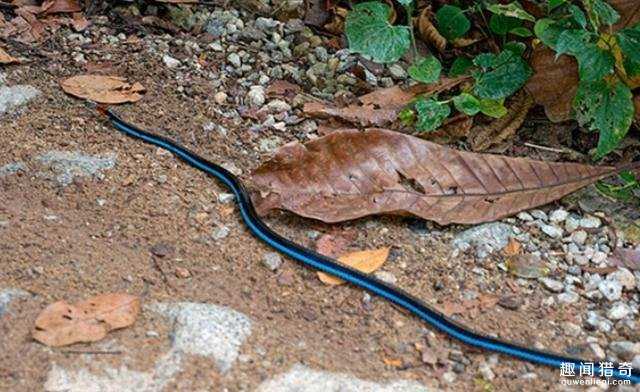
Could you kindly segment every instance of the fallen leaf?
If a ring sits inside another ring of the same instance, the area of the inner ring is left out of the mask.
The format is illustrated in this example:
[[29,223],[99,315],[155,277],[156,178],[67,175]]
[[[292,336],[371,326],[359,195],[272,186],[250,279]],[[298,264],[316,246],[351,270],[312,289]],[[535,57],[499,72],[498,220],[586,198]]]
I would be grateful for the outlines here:
[[333,223],[375,214],[411,214],[443,224],[456,223],[472,224],[500,219],[523,210],[546,204],[618,171],[616,167],[537,161],[529,159],[458,151],[408,135],[383,129],[370,129],[363,131],[352,129],[343,129],[304,144],[293,142],[278,149],[273,157],[253,172],[253,183],[260,192],[254,199],[260,214],[275,208],[288,210],[300,215]]
[[46,307],[38,316],[35,322],[35,328],[32,335],[38,341],[48,346],[58,347],[79,342],[93,342],[104,338],[109,331],[126,327],[134,323],[140,310],[140,302],[139,298],[127,294],[111,293],[96,296],[72,305],[62,301],[56,302]]
[[141,99],[145,89],[140,83],[128,84],[125,78],[112,76],[94,75],[78,75],[61,81],[60,84],[63,90],[68,94],[100,103],[111,104],[130,102],[136,102]]
[[306,7],[305,12],[304,21],[306,25],[314,26],[318,28],[322,28],[329,22],[331,17],[331,13],[327,7],[331,1],[325,0],[308,0],[306,3]]
[[522,250],[522,246],[520,242],[516,239],[515,238],[511,238],[507,244],[501,251],[503,255],[508,257],[513,256],[520,254]]
[[350,242],[343,236],[338,236],[329,234],[325,234],[318,239],[316,243],[316,251],[321,254],[330,257],[335,258],[344,253],[349,245]]
[[402,366],[402,359],[390,358],[385,357],[383,360],[384,364],[390,366],[398,368]]
[[521,90],[513,98],[510,104],[506,115],[493,121],[487,125],[477,125],[470,133],[469,140],[474,151],[483,151],[500,144],[514,135],[523,123],[530,109],[534,104],[533,100],[527,91]]
[[0,64],[6,64],[19,63],[19,60],[13,57],[6,52],[1,48],[0,49]]
[[[546,114],[551,121],[559,122],[571,119],[572,102],[577,90],[579,80],[577,63],[573,57],[562,55],[557,59],[554,51],[546,47],[539,46],[534,49],[530,63],[533,69],[534,73],[527,83],[526,88],[532,95],[536,103],[543,106]],[[616,9],[621,17],[619,22],[611,28],[613,32],[622,28],[634,25],[640,21],[640,2],[633,0],[611,0],[607,2]]]
[[41,12],[45,14],[66,13],[74,13],[79,12],[83,9],[76,0],[45,0],[42,4],[41,8]]
[[528,279],[535,279],[547,276],[550,272],[549,268],[542,262],[538,256],[531,254],[518,254],[508,257],[505,263],[508,271],[512,274],[518,277]]
[[466,77],[454,78],[443,78],[437,83],[427,85],[421,84],[405,90],[397,86],[376,90],[368,94],[359,97],[357,103],[344,107],[337,107],[330,103],[314,102],[309,102],[304,105],[303,111],[307,116],[324,118],[335,117],[352,124],[360,126],[384,126],[395,122],[400,110],[419,94],[433,94],[451,89],[467,79]]
[[446,119],[441,127],[431,132],[422,132],[416,135],[421,138],[427,140],[440,144],[450,144],[468,137],[471,129],[474,123],[474,117],[466,115],[462,113],[458,113],[453,116]]
[[439,52],[444,52],[447,44],[447,40],[442,36],[436,28],[431,21],[433,13],[430,7],[425,7],[422,11],[417,19],[417,24],[418,32],[421,38],[425,41],[432,44]]
[[86,19],[82,13],[73,13],[72,15],[71,24],[72,26],[75,31],[80,32],[86,29],[90,24],[90,22]]
[[302,91],[302,88],[298,85],[292,83],[285,80],[275,80],[268,86],[266,90],[266,94],[270,97],[283,97],[291,99],[296,95]]
[[[365,273],[370,273],[375,271],[381,267],[387,259],[390,251],[389,247],[372,250],[367,250],[350,253],[337,258],[341,263]],[[345,283],[343,280],[322,272],[317,272],[319,279],[324,283],[328,285],[339,285]]]
[[609,258],[609,263],[614,266],[621,267],[625,267],[636,271],[640,270],[640,247],[635,249],[629,248],[616,248]]

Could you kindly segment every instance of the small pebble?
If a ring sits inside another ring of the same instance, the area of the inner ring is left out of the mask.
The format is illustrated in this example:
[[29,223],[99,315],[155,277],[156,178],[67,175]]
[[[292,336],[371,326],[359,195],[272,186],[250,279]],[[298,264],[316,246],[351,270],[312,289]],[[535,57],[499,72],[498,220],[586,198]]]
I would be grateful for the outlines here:
[[581,219],[580,219],[579,223],[580,227],[585,228],[592,229],[599,228],[601,225],[601,221],[599,218],[595,217],[586,217]]
[[623,302],[615,302],[607,312],[607,318],[614,321],[622,319],[629,315],[631,313],[631,309],[628,305]]
[[535,210],[533,210],[530,212],[532,216],[536,219],[543,220],[541,221],[546,221],[548,220],[548,216],[547,215],[544,211],[537,209]]
[[553,223],[558,223],[566,220],[569,214],[566,210],[561,209],[557,209],[557,210],[552,211],[550,215],[549,216],[549,221]]
[[533,221],[534,219],[529,213],[525,212],[520,212],[519,214],[518,212],[517,218],[523,221],[528,222]]
[[217,92],[214,96],[214,101],[219,105],[226,103],[228,97],[226,93],[221,91],[219,92]]
[[549,278],[539,278],[540,282],[542,283],[544,287],[553,292],[560,292],[564,289],[564,285],[560,282],[556,280]]
[[162,58],[163,61],[165,65],[169,68],[173,68],[177,67],[181,64],[180,60],[174,58],[168,55],[164,55]]
[[553,238],[561,238],[563,234],[563,229],[562,229],[558,227],[541,223],[539,226],[542,232]]
[[219,240],[224,238],[227,237],[230,233],[230,229],[225,226],[215,228],[212,234],[212,238],[215,240]]
[[190,271],[187,269],[179,266],[175,268],[175,273],[176,277],[185,279],[190,277],[191,275]]
[[265,266],[272,271],[276,271],[282,264],[282,259],[280,255],[278,253],[274,252],[267,252],[263,257],[262,261]]
[[396,284],[397,279],[392,273],[384,271],[378,271],[374,274],[377,279],[379,279],[386,283],[392,284]]
[[602,281],[598,285],[598,289],[604,296],[607,300],[612,301],[616,301],[621,298],[622,290],[622,286],[619,282],[615,280],[611,280],[607,279]]

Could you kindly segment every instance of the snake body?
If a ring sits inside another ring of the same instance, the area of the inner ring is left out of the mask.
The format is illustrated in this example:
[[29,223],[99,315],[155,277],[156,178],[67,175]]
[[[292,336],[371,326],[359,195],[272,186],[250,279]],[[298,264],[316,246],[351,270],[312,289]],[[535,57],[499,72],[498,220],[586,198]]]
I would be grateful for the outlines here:
[[612,369],[601,362],[582,360],[544,351],[529,348],[476,332],[448,318],[422,301],[396,287],[344,265],[337,261],[292,242],[271,230],[259,217],[247,192],[238,178],[219,165],[213,163],[164,137],[147,132],[125,122],[112,111],[104,108],[99,108],[100,112],[107,116],[113,126],[126,135],[143,141],[169,151],[189,165],[212,176],[224,184],[234,195],[243,221],[250,232],[256,237],[277,251],[309,267],[332,275],[381,297],[409,311],[435,329],[462,343],[484,350],[498,353],[535,364],[565,369],[572,368],[576,375],[590,372],[597,377],[602,375],[621,380],[630,380],[633,384],[640,383],[640,372],[635,369],[622,369],[616,366]]

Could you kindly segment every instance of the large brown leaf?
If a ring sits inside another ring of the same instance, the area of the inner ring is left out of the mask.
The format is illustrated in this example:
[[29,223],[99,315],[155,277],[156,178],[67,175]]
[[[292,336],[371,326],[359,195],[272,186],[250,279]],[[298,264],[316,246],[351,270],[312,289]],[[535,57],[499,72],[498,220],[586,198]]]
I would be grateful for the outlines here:
[[471,224],[495,220],[530,208],[548,203],[617,171],[614,167],[600,167],[571,163],[560,163],[458,151],[408,135],[383,129],[370,129],[365,131],[342,129],[303,145],[297,142],[283,146],[273,157],[254,172],[253,181],[261,193],[256,199],[259,212],[264,213],[275,208],[285,209],[300,215],[328,222],[338,222],[375,214],[411,214],[443,224],[456,223]]
[[[533,52],[531,63],[534,73],[525,87],[532,95],[536,103],[543,106],[546,114],[551,121],[558,122],[572,119],[571,112],[572,102],[576,92],[579,80],[577,63],[573,57],[562,55],[556,60],[554,51],[545,47],[536,47]],[[636,0],[610,0],[609,2],[619,13],[621,17],[619,22],[612,27],[614,31],[640,23],[640,2]]]

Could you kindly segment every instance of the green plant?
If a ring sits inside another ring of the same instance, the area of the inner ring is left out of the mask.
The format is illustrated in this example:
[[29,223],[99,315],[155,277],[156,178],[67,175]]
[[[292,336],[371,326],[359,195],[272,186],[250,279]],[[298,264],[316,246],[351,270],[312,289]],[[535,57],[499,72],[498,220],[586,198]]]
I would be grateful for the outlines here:
[[640,25],[614,32],[611,26],[617,23],[620,17],[616,10],[603,0],[582,0],[579,5],[568,1],[548,0],[549,17],[537,21],[534,30],[538,39],[556,52],[558,56],[564,54],[574,57],[578,62],[579,85],[573,101],[573,107],[576,119],[590,130],[599,132],[599,139],[595,158],[601,158],[615,149],[627,133],[632,123],[635,112],[631,90],[634,86],[632,79],[640,74]]
[[[456,110],[471,116],[481,113],[496,118],[506,115],[505,99],[519,90],[531,75],[532,71],[522,57],[526,45],[515,42],[507,42],[508,34],[523,37],[532,35],[531,31],[523,26],[523,22],[534,22],[534,17],[523,10],[519,3],[513,2],[505,5],[492,2],[476,2],[466,10],[454,5],[443,5],[435,14],[436,28],[449,42],[464,37],[471,27],[467,13],[482,13],[485,9],[492,14],[489,24],[491,31],[502,38],[504,48],[498,53],[483,53],[471,58],[459,57],[452,63],[448,73],[452,77],[466,76],[473,82],[466,85],[458,95],[441,100],[436,96],[419,97],[412,105],[400,114],[400,119],[407,124],[414,124],[418,131],[432,131],[438,128],[451,113],[451,102]],[[404,8],[408,25],[393,25],[390,21],[392,10],[387,4],[376,1],[372,1],[356,4],[347,16],[345,30],[350,50],[368,57],[378,63],[392,63],[397,61],[413,47],[415,61],[407,68],[410,78],[422,83],[436,83],[440,78],[443,68],[439,59],[432,55],[422,58],[417,55],[411,17],[414,11],[414,0],[396,0]]]

